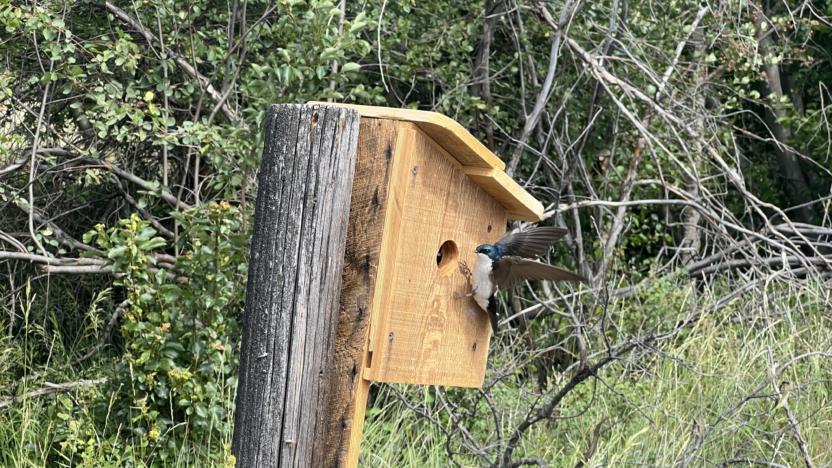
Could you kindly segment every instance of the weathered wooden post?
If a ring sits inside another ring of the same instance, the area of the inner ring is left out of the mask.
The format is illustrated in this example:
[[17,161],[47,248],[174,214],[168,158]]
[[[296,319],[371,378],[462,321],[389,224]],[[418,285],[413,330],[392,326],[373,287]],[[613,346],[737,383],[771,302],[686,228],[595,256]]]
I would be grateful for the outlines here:
[[473,265],[475,245],[496,240],[505,232],[506,218],[539,221],[544,207],[503,172],[505,164],[455,121],[436,113],[362,106],[316,104],[305,106],[274,106],[269,113],[256,210],[243,336],[233,451],[241,467],[301,466],[356,467],[370,382],[382,382],[477,387],[483,383],[490,338],[490,320],[467,295],[471,288],[458,266],[460,260]]
[[243,331],[233,446],[240,467],[320,466],[325,442],[326,414],[329,398],[328,369],[332,360],[339,305],[340,289],[357,144],[359,117],[356,111],[323,106],[283,105],[269,108],[265,126],[265,140],[255,214]]

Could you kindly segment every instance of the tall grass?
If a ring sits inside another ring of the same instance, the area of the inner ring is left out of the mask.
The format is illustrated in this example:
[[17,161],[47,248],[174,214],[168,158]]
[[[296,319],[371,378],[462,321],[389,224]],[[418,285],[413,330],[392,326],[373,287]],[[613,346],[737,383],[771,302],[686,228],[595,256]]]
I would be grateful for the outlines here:
[[[787,406],[792,411],[815,466],[832,466],[832,312],[829,288],[818,282],[758,290],[699,320],[692,329],[653,349],[640,350],[608,367],[568,395],[553,419],[533,427],[523,438],[514,458],[537,459],[551,466],[575,466],[582,461],[588,466],[676,466],[680,465],[703,466],[763,463],[796,467],[804,464],[796,431],[783,408],[777,406],[780,384],[788,382]],[[451,431],[456,439],[452,446],[458,448],[459,435],[438,405],[425,403],[422,390],[404,390],[395,393],[380,391],[378,407],[385,409],[368,419],[362,456],[369,466],[444,466],[449,463],[443,431]],[[494,406],[500,409],[501,432],[510,432],[529,410],[526,392],[509,384],[493,390]],[[496,455],[500,450],[493,424],[466,421],[482,448]],[[458,457],[462,465],[482,465],[482,458]],[[713,302],[699,296],[696,306],[704,310]],[[629,301],[615,305],[625,310],[640,303]],[[772,373],[786,365],[775,378]]]
[[[4,407],[0,407],[0,467],[78,466],[98,467],[147,466],[227,466],[231,461],[230,454],[233,426],[222,427],[219,439],[209,439],[202,444],[189,443],[185,436],[173,447],[155,445],[146,435],[132,431],[131,421],[120,419],[114,413],[115,393],[108,393],[108,385],[80,385],[69,390],[29,396],[33,391],[48,390],[52,385],[104,380],[113,375],[115,354],[105,348],[91,359],[77,361],[84,351],[103,340],[101,313],[109,316],[111,312],[100,306],[108,297],[109,290],[101,291],[92,301],[82,321],[87,332],[68,340],[54,319],[49,321],[51,307],[26,289],[17,312],[23,320],[16,325],[16,334],[0,336],[0,401]],[[223,398],[222,404],[228,414],[233,414],[235,396],[232,389],[223,382],[215,382]],[[0,318],[4,330],[10,329],[5,316]],[[188,432],[188,421],[176,428]],[[31,320],[35,316],[47,316],[46,320]],[[167,456],[163,461],[160,457],[163,450]]]
[[[552,466],[616,466],[637,465],[658,466],[768,463],[794,467],[804,463],[795,426],[789,420],[785,406],[778,405],[780,390],[788,387],[786,405],[799,424],[799,432],[816,466],[832,466],[832,319],[830,290],[819,282],[763,287],[700,319],[687,331],[650,349],[640,349],[609,366],[567,395],[551,419],[534,426],[521,439],[515,458],[534,459]],[[504,448],[506,437],[529,412],[529,403],[541,395],[524,380],[512,377],[490,388],[488,405],[476,390],[378,385],[373,391],[373,403],[368,412],[361,455],[362,466],[399,467],[442,467],[450,465],[449,449],[462,466],[480,466],[486,458],[494,461]],[[213,466],[228,465],[232,427],[223,428],[224,437],[199,445],[187,442],[173,448],[176,457],[161,461],[156,447],[144,437],[126,436],[131,422],[114,419],[106,402],[113,400],[100,386],[23,399],[0,409],[0,466]],[[81,366],[67,367],[58,331],[27,322],[27,339],[0,338],[0,380],[19,395],[45,384],[107,376],[112,365],[105,353]],[[654,313],[663,306],[643,298],[615,303],[611,314],[622,328],[638,326],[637,313]],[[664,306],[707,309],[717,299],[701,293],[673,288],[652,292],[666,299]],[[493,344],[491,361],[495,366],[508,361],[504,353],[517,352],[506,344],[515,332],[509,331]],[[33,353],[52,353],[48,366],[35,366]],[[471,410],[472,402],[494,408],[497,418],[487,411]],[[223,406],[233,412],[234,395],[227,392]],[[555,375],[552,387],[556,389],[569,375]],[[31,298],[21,303],[23,314],[36,302]],[[460,434],[459,425],[464,426],[470,436]]]

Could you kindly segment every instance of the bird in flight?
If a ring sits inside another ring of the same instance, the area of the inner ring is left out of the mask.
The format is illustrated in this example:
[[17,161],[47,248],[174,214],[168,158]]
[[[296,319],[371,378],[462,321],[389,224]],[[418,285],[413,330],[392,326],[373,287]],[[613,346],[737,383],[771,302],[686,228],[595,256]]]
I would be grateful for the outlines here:
[[497,301],[495,296],[499,290],[509,289],[518,282],[528,280],[587,281],[582,276],[536,260],[536,258],[547,253],[553,245],[565,235],[567,231],[561,228],[548,226],[537,226],[525,231],[508,233],[494,244],[482,244],[475,249],[476,257],[472,272],[467,273],[472,284],[472,296],[479,307],[488,313],[493,332],[497,332]]

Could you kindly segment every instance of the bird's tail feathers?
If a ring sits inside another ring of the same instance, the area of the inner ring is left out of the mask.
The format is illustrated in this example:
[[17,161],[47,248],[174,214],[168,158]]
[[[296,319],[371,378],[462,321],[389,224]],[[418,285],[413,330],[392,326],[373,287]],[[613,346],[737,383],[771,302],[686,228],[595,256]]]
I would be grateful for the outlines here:
[[489,298],[487,310],[492,329],[493,334],[495,335],[497,334],[498,324],[497,308],[498,306],[496,296],[493,295]]

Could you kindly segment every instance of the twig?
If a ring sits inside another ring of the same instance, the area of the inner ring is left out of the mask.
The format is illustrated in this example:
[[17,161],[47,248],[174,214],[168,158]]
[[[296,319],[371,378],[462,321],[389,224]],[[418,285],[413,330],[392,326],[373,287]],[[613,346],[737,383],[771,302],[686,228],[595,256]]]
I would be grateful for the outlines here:
[[[36,126],[29,165],[29,172],[27,188],[28,188],[28,229],[32,240],[43,255],[47,255],[47,251],[39,240],[34,228],[34,184],[36,168],[36,159],[39,142],[41,128],[45,112],[47,100],[51,83],[50,81],[45,87],[38,117],[36,122]],[[50,72],[54,62],[50,59]]]
[[21,252],[0,251],[0,260],[20,260],[49,265],[58,266],[93,265],[97,266],[106,265],[107,261],[91,258],[69,258],[49,257],[41,255]]
[[526,430],[541,420],[549,418],[565,396],[584,381],[596,375],[598,371],[608,364],[616,360],[622,355],[626,354],[637,346],[644,345],[656,340],[657,336],[651,335],[639,341],[630,341],[613,350],[613,352],[591,365],[581,369],[556,393],[542,406],[519,424],[510,438],[502,456],[501,465],[505,467],[512,466],[511,457],[514,450],[517,446]]
[[723,461],[720,465],[722,467],[726,467],[732,465],[738,464],[755,465],[766,466],[772,468],[789,468],[785,465],[776,463],[763,460],[752,459],[747,457],[738,457]]
[[376,34],[377,46],[377,54],[380,76],[383,86],[389,94],[390,90],[385,80],[384,70],[384,66],[381,55],[382,49],[381,34],[382,22],[385,9],[387,4],[387,0],[383,0],[382,6],[380,10]]
[[126,299],[119,304],[112,313],[103,333],[101,339],[102,340],[86,353],[74,361],[69,365],[76,365],[89,359],[100,351],[104,346],[106,341],[111,334],[120,316],[129,304],[129,299]]
[[784,401],[783,408],[787,415],[791,427],[801,452],[805,464],[807,468],[814,468],[814,463],[808,449],[807,443],[801,432],[800,424],[791,409],[788,403]]
[[557,69],[559,53],[564,32],[580,4],[580,0],[569,0],[563,5],[559,19],[559,23],[556,25],[551,44],[547,73],[541,88],[537,95],[533,109],[526,119],[517,144],[506,168],[506,173],[512,175],[518,164],[526,141],[533,129],[537,127],[550,96],[555,74]]
[[157,231],[163,236],[169,239],[175,239],[175,234],[164,226],[135,200],[124,187],[120,180],[116,178],[115,179],[116,184],[124,199],[146,219],[150,222]]
[[80,387],[91,387],[103,384],[108,380],[105,377],[100,379],[84,380],[56,384],[45,382],[41,388],[27,392],[21,395],[15,396],[9,399],[4,400],[0,400],[0,408],[8,407],[14,403],[30,398],[68,391]]
[[[166,50],[174,60],[187,74],[196,79],[209,95],[216,104],[221,104],[221,109],[224,115],[232,122],[238,125],[242,128],[248,128],[247,124],[225,103],[222,95],[213,85],[208,78],[203,75],[180,54],[168,48]],[[123,10],[108,1],[105,4],[106,8],[118,18],[130,26],[143,36],[146,41],[151,45],[159,40],[140,23],[131,17]]]

